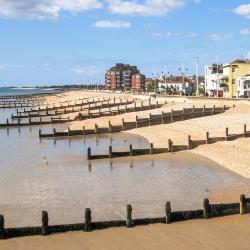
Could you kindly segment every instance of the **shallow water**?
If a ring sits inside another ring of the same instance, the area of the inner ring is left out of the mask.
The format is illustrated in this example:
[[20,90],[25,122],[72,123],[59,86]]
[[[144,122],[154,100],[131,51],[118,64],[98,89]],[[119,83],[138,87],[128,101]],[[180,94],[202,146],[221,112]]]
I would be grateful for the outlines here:
[[[94,221],[125,218],[125,206],[130,203],[133,207],[133,216],[138,218],[147,217],[164,216],[164,205],[167,200],[171,201],[173,210],[201,208],[203,199],[212,191],[223,188],[245,186],[249,184],[248,180],[224,169],[210,161],[190,154],[170,154],[142,157],[138,157],[109,160],[96,160],[89,163],[86,158],[87,148],[91,146],[93,154],[100,153],[107,153],[109,144],[115,149],[128,149],[130,143],[135,148],[149,147],[149,143],[144,138],[122,133],[112,135],[92,136],[59,139],[59,140],[48,139],[38,140],[38,127],[31,128],[11,129],[0,129],[0,155],[1,159],[0,170],[0,214],[5,214],[6,226],[21,226],[40,225],[41,211],[48,210],[50,218],[50,223],[54,224],[82,222],[85,208],[90,207],[92,211],[92,216]],[[57,130],[63,130],[67,125],[56,125]],[[43,131],[51,130],[52,126],[43,126]],[[47,166],[42,158],[44,154],[48,162]]]

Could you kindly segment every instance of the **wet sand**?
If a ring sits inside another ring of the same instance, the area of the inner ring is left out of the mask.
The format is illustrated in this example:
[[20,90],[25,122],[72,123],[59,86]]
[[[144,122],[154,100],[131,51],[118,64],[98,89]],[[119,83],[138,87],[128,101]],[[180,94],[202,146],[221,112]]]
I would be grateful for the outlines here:
[[140,226],[133,228],[117,228],[95,231],[89,233],[81,232],[73,232],[61,234],[57,234],[44,237],[40,236],[17,238],[4,241],[0,241],[0,249],[3,250],[60,250],[129,250],[153,250],[151,249],[164,250],[168,249],[175,250],[211,250],[220,249],[235,250],[248,250],[250,247],[249,239],[250,229],[250,215],[243,215],[232,216],[206,220],[197,220],[175,223],[168,225],[160,224],[145,226]]

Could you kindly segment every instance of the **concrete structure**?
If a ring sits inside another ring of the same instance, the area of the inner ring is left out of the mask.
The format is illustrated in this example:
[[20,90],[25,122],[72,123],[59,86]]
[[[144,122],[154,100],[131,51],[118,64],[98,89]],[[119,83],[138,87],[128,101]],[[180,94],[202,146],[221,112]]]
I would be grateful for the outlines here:
[[237,86],[236,82],[238,77],[242,77],[245,76],[250,73],[250,60],[236,60],[232,62],[224,65],[223,66],[223,71],[222,84],[225,84],[226,88],[225,95],[225,97],[237,97]]
[[[108,70],[107,71],[105,75],[105,89],[112,90],[129,90],[129,91],[134,87],[134,89],[139,90],[143,89],[145,86],[145,76],[141,74],[140,73],[136,66],[131,66],[127,64],[117,63],[115,67],[113,67]],[[132,79],[134,78],[134,81]]]
[[237,97],[240,98],[238,97],[250,98],[250,74],[248,75],[247,75],[243,77],[238,77],[237,80]]
[[222,97],[224,96],[225,88],[221,82],[221,80],[223,77],[223,69],[222,65],[216,64],[214,64],[210,66],[205,66],[205,92],[208,96],[217,97]]

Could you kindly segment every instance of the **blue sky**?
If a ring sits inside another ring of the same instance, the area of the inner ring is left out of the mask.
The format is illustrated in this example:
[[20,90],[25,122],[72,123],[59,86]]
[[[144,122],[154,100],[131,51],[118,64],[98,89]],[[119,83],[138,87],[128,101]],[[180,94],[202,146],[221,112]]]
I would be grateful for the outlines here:
[[123,62],[138,66],[140,70],[148,76],[161,72],[165,70],[171,74],[179,74],[179,68],[183,66],[188,69],[187,73],[191,75],[195,74],[195,57],[199,56],[199,70],[202,75],[204,65],[216,62],[217,56],[222,64],[237,58],[250,58],[250,2],[238,0],[98,0],[0,0],[0,85],[33,85],[96,82],[103,82],[105,70],[118,62]]

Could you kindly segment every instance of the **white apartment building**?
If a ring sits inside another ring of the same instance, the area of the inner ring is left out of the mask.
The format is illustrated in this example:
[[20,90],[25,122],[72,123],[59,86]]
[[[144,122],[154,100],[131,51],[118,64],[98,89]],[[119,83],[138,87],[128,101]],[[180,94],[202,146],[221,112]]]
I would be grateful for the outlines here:
[[247,75],[243,77],[237,77],[237,95],[238,99],[240,97],[250,98],[250,74],[248,75]]
[[218,66],[216,64],[209,66],[205,66],[205,94],[206,92],[209,96],[218,97],[223,97],[224,95],[224,89],[225,88],[221,87],[221,80],[223,77],[223,71],[221,65],[218,65]]

